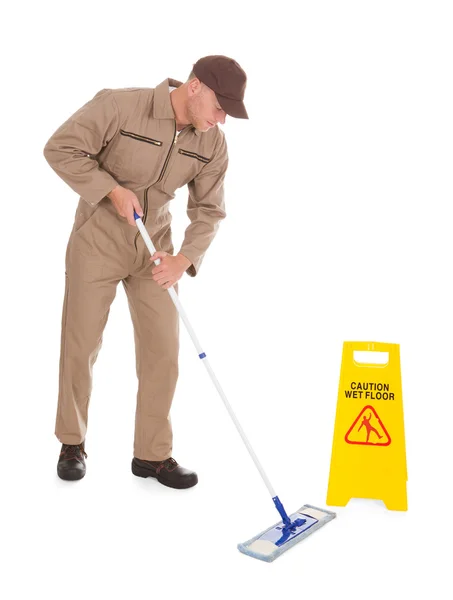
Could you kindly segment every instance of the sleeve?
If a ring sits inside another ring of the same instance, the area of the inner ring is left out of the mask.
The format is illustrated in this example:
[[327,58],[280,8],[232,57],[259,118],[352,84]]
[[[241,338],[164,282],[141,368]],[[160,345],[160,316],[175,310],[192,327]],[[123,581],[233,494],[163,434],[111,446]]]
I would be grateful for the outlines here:
[[224,198],[224,180],[228,164],[228,151],[225,136],[221,131],[220,140],[215,151],[214,158],[204,166],[198,175],[188,183],[189,194],[187,212],[191,222],[187,228],[180,252],[193,263],[186,271],[193,278],[198,272],[205,253],[215,236],[221,220],[226,217]]
[[119,110],[112,91],[107,89],[103,89],[77,111],[55,131],[45,145],[43,153],[47,161],[52,168],[72,189],[91,205],[95,205],[111,191],[118,183],[108,172],[102,169],[96,159],[91,157],[98,154],[108,143],[118,130],[120,121]]

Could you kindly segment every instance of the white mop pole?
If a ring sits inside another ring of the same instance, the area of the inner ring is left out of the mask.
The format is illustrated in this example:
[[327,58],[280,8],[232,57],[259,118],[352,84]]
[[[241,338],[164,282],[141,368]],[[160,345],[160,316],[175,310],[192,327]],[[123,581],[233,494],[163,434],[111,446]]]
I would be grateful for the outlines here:
[[[229,413],[261,476],[273,500],[276,496],[274,490],[240,424],[227,399],[225,394],[218,381],[210,365],[185,312],[172,285],[167,291],[168,291],[188,331],[197,350],[199,356],[202,360]],[[156,250],[146,229],[140,217],[134,212],[134,216],[140,232],[151,255],[155,254]],[[156,259],[155,263],[160,265],[160,259]]]

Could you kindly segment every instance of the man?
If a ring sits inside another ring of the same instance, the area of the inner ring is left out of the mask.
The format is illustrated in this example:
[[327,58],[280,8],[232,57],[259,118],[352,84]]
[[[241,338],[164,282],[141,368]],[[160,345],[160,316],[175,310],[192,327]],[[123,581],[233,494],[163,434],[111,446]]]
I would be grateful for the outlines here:
[[[175,488],[189,488],[198,482],[197,474],[180,466],[172,457],[172,435],[170,411],[178,375],[179,316],[167,290],[171,285],[178,292],[178,282],[185,271],[194,278],[225,214],[223,185],[228,163],[228,153],[224,134],[217,124],[224,123],[227,115],[248,119],[243,101],[247,77],[240,64],[225,55],[205,56],[196,62],[186,84],[168,77],[155,88],[102,89],[58,128],[45,145],[44,156],[52,168],[80,197],[66,253],[65,296],[63,305],[58,404],[55,433],[62,446],[57,468],[58,476],[69,481],[85,476],[85,443],[88,409],[92,386],[92,369],[102,344],[102,336],[118,283],[122,281],[127,297],[134,328],[138,386],[132,471],[136,476],[157,478],[160,483]],[[169,206],[176,190],[186,184],[189,192],[187,211],[190,220],[180,251],[173,255]],[[151,258],[135,224],[134,209],[141,218],[157,250]],[[160,265],[153,264],[158,257]]]

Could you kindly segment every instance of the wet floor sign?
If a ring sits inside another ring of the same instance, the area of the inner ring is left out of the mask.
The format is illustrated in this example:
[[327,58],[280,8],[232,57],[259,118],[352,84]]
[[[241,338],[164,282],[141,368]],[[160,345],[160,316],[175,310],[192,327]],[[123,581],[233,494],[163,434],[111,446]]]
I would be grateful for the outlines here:
[[407,474],[399,345],[374,342],[344,342],[343,351],[327,496],[326,505],[345,506],[351,498],[372,498],[382,500],[389,510],[407,510],[407,493],[406,488]]

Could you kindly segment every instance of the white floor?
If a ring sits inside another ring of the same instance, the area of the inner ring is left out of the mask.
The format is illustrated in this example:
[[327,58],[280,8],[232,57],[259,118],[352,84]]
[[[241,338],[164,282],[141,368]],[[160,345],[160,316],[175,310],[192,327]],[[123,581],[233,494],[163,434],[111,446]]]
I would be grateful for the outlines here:
[[[436,437],[428,432],[425,438],[426,450],[421,448],[416,396],[407,398],[408,410],[409,512],[389,512],[379,500],[352,500],[345,509],[325,506],[335,397],[326,400],[322,409],[319,393],[311,411],[303,387],[291,396],[287,389],[278,399],[272,393],[276,374],[258,383],[255,395],[246,383],[241,396],[241,383],[233,374],[226,385],[245,429],[287,511],[292,512],[307,503],[337,511],[337,518],[270,564],[242,555],[235,547],[279,520],[273,503],[226,412],[196,358],[194,368],[186,360],[174,405],[175,457],[183,465],[198,471],[199,484],[188,491],[168,489],[154,480],[135,478],[130,471],[134,402],[108,381],[108,356],[115,351],[111,336],[105,336],[110,340],[96,372],[98,384],[92,398],[90,432],[87,438],[87,476],[78,483],[58,480],[55,468],[59,446],[51,433],[54,404],[40,393],[26,421],[29,440],[17,445],[7,431],[4,470],[2,542],[6,551],[2,583],[9,591],[8,598],[24,598],[39,592],[50,599],[109,598],[156,596],[169,598],[294,597],[361,599],[365,594],[368,599],[411,597],[416,594],[447,598],[450,529],[448,497],[449,482],[443,453],[447,445],[438,441],[438,452],[432,451]],[[258,419],[248,405],[262,405]],[[196,384],[198,393],[182,381]],[[183,344],[183,353],[189,350],[187,338]],[[252,375],[259,365],[252,361]]]

